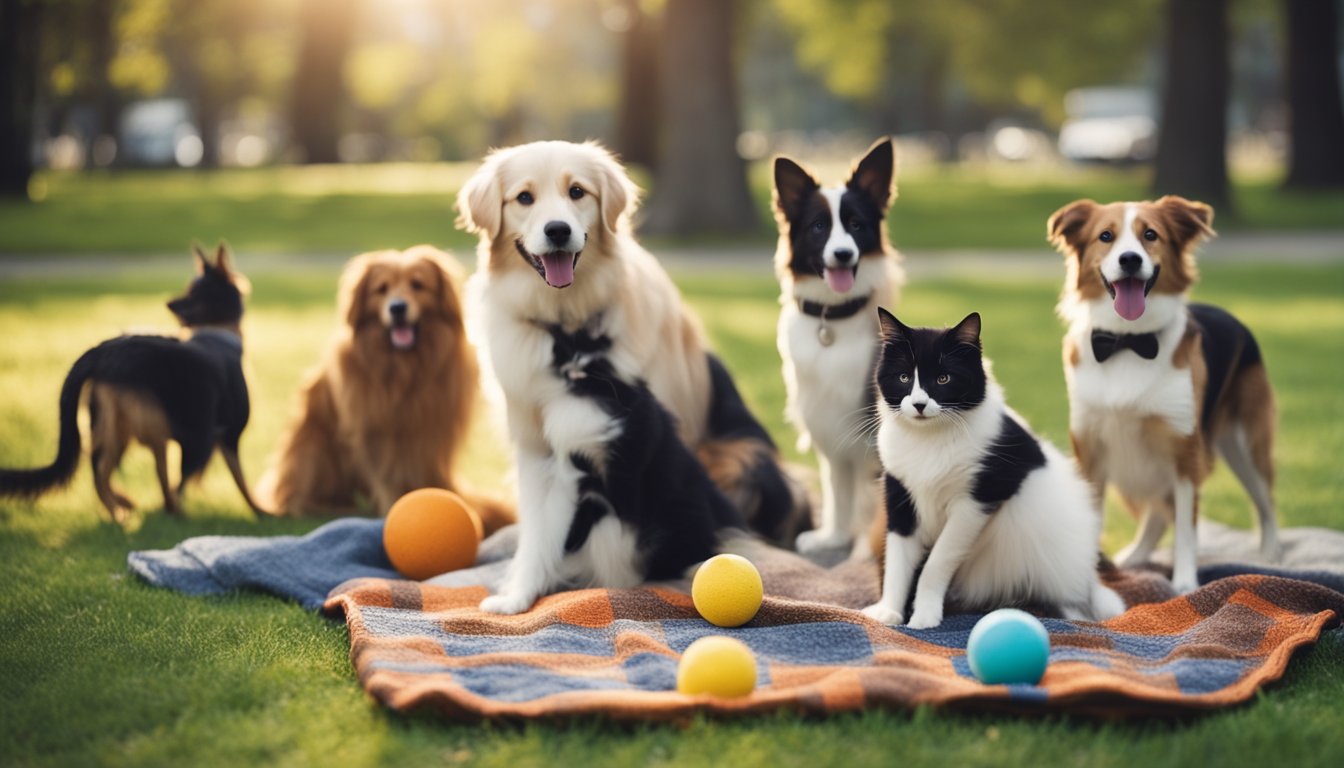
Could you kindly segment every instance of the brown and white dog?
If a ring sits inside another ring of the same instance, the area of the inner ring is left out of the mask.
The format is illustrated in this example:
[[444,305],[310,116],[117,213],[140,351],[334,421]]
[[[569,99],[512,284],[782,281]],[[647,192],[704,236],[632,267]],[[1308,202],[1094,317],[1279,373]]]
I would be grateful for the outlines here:
[[[354,258],[343,271],[338,292],[340,325],[321,362],[308,373],[298,396],[296,414],[280,442],[257,492],[277,513],[331,515],[352,513],[360,497],[369,499],[381,515],[404,493],[427,486],[462,491],[453,470],[470,426],[479,386],[476,354],[466,337],[458,287],[463,279],[462,269],[448,254],[424,244],[404,251],[374,251]],[[513,511],[504,503],[474,494],[468,499],[480,513],[487,533],[513,521]]]
[[502,394],[516,457],[520,527],[518,550],[499,592],[481,603],[482,610],[509,615],[527,610],[536,598],[573,580],[603,586],[631,586],[646,575],[637,552],[648,532],[610,515],[572,542],[577,509],[585,500],[586,464],[597,464],[599,475],[613,458],[607,450],[623,429],[622,420],[591,398],[577,397],[563,371],[583,373],[585,362],[572,365],[557,358],[557,339],[587,340],[621,380],[646,388],[669,413],[682,443],[713,462],[708,472],[757,530],[779,527],[778,539],[792,538],[788,523],[802,514],[767,435],[746,410],[721,363],[709,353],[700,328],[662,267],[633,237],[630,222],[638,191],[616,160],[598,144],[544,141],[493,151],[458,194],[459,224],[480,237],[478,268],[468,285],[469,327]]
[[1194,251],[1212,232],[1213,209],[1202,203],[1168,195],[1156,201],[1101,204],[1088,200],[1075,201],[1054,213],[1047,222],[1048,238],[1066,257],[1067,275],[1058,313],[1070,325],[1062,348],[1070,401],[1070,433],[1075,453],[1100,502],[1107,484],[1114,484],[1131,512],[1144,514],[1136,539],[1115,556],[1120,567],[1146,564],[1170,521],[1174,520],[1173,584],[1183,593],[1197,587],[1195,530],[1199,487],[1211,470],[1215,452],[1225,459],[1256,505],[1261,531],[1261,554],[1272,562],[1281,555],[1272,496],[1272,447],[1276,421],[1273,395],[1260,350],[1249,330],[1227,312],[1208,305],[1188,303],[1188,292],[1197,279]]

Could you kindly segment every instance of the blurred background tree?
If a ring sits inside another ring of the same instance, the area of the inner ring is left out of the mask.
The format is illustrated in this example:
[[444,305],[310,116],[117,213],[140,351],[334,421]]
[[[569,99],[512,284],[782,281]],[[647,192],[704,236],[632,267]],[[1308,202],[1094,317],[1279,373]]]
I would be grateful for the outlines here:
[[749,164],[784,150],[825,161],[847,157],[881,134],[897,134],[903,163],[1013,164],[1065,169],[1078,162],[1150,167],[1154,193],[1179,192],[1227,204],[1229,163],[1304,188],[1344,187],[1344,112],[1340,97],[1339,0],[939,0],[497,0],[0,0],[5,65],[0,94],[0,170],[7,195],[25,196],[32,164],[59,169],[401,161],[476,160],[491,146],[542,138],[601,139],[620,152],[652,186],[647,225],[670,233],[752,231],[760,224],[748,181]]

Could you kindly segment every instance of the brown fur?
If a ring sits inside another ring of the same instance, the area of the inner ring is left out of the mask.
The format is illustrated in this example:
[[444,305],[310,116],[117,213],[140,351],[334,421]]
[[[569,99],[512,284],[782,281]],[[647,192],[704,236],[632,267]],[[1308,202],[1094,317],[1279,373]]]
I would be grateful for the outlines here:
[[[1192,321],[1171,355],[1172,367],[1190,370],[1193,401],[1199,409],[1210,386],[1221,393],[1213,406],[1211,423],[1206,426],[1197,421],[1194,434],[1180,435],[1163,417],[1145,416],[1139,427],[1145,453],[1173,466],[1177,476],[1190,481],[1195,488],[1194,511],[1198,515],[1198,489],[1211,471],[1220,442],[1232,438],[1238,425],[1245,431],[1251,463],[1272,491],[1273,478],[1272,449],[1275,425],[1273,396],[1263,364],[1256,364],[1237,373],[1235,365],[1229,372],[1229,381],[1211,382],[1203,353],[1201,329]],[[1152,292],[1184,297],[1199,277],[1194,255],[1198,245],[1212,235],[1213,210],[1205,204],[1169,195],[1156,201],[1139,203],[1133,225],[1139,239],[1150,228],[1158,235],[1155,241],[1144,241],[1144,250],[1161,269]],[[1123,226],[1126,203],[1103,205],[1082,199],[1057,210],[1047,222],[1048,239],[1066,256],[1067,275],[1060,304],[1062,316],[1068,308],[1106,296],[1098,267],[1113,245],[1099,241],[1101,232]],[[1105,489],[1106,436],[1091,430],[1080,433],[1071,430],[1070,438],[1082,472],[1096,490],[1098,504]],[[1127,508],[1138,517],[1150,502],[1158,513],[1170,518],[1174,513],[1174,496],[1154,499],[1134,499],[1122,496]],[[1066,369],[1080,365],[1080,351],[1070,337],[1065,337],[1064,354]]]
[[[343,323],[318,366],[308,373],[298,395],[297,414],[279,444],[261,487],[276,510],[288,515],[336,515],[354,512],[359,498],[367,498],[381,515],[404,493],[426,486],[462,490],[453,468],[470,426],[479,386],[476,354],[466,338],[458,289],[462,269],[446,254],[426,245],[405,250],[372,252],[354,258],[341,276],[338,309]],[[417,329],[413,348],[398,351],[391,344],[388,305],[395,298],[408,302],[408,317]],[[473,494],[468,500],[480,511],[487,534],[513,520],[513,510],[502,502]]]
[[171,514],[181,515],[180,502],[169,481],[167,458],[167,445],[171,437],[168,419],[159,405],[137,392],[112,385],[95,382],[89,388],[89,407],[94,416],[91,420],[91,464],[93,471],[95,489],[100,500],[116,521],[123,521],[125,513],[134,509],[134,503],[112,486],[111,475],[118,466],[131,440],[136,440],[150,449],[153,454],[165,507]]

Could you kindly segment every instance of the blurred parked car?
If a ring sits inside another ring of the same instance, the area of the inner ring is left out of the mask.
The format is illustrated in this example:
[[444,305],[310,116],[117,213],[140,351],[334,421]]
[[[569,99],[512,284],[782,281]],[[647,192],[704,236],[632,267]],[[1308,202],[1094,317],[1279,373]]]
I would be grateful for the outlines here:
[[1065,158],[1076,161],[1135,162],[1150,160],[1155,155],[1157,126],[1155,98],[1149,89],[1134,87],[1096,87],[1071,90],[1065,97],[1066,120],[1061,128],[1058,141],[1059,152]]
[[134,165],[194,167],[202,161],[203,147],[199,132],[193,122],[189,103],[181,99],[154,99],[131,103],[123,112],[120,125],[121,159],[125,164]]

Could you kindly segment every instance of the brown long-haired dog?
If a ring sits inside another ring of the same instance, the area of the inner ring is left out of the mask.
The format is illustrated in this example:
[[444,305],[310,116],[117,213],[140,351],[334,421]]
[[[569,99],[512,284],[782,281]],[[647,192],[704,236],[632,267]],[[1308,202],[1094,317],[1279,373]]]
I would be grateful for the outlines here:
[[[320,363],[306,377],[299,394],[298,413],[281,440],[257,492],[271,508],[286,514],[337,515],[355,511],[359,498],[368,498],[381,515],[404,493],[427,486],[461,490],[453,469],[470,425],[479,386],[477,357],[465,334],[458,290],[463,270],[448,254],[423,244],[403,251],[388,250],[363,254],[350,261],[339,283],[339,314],[343,322]],[[487,534],[513,520],[513,511],[497,500],[474,496],[468,499],[481,514]]]

